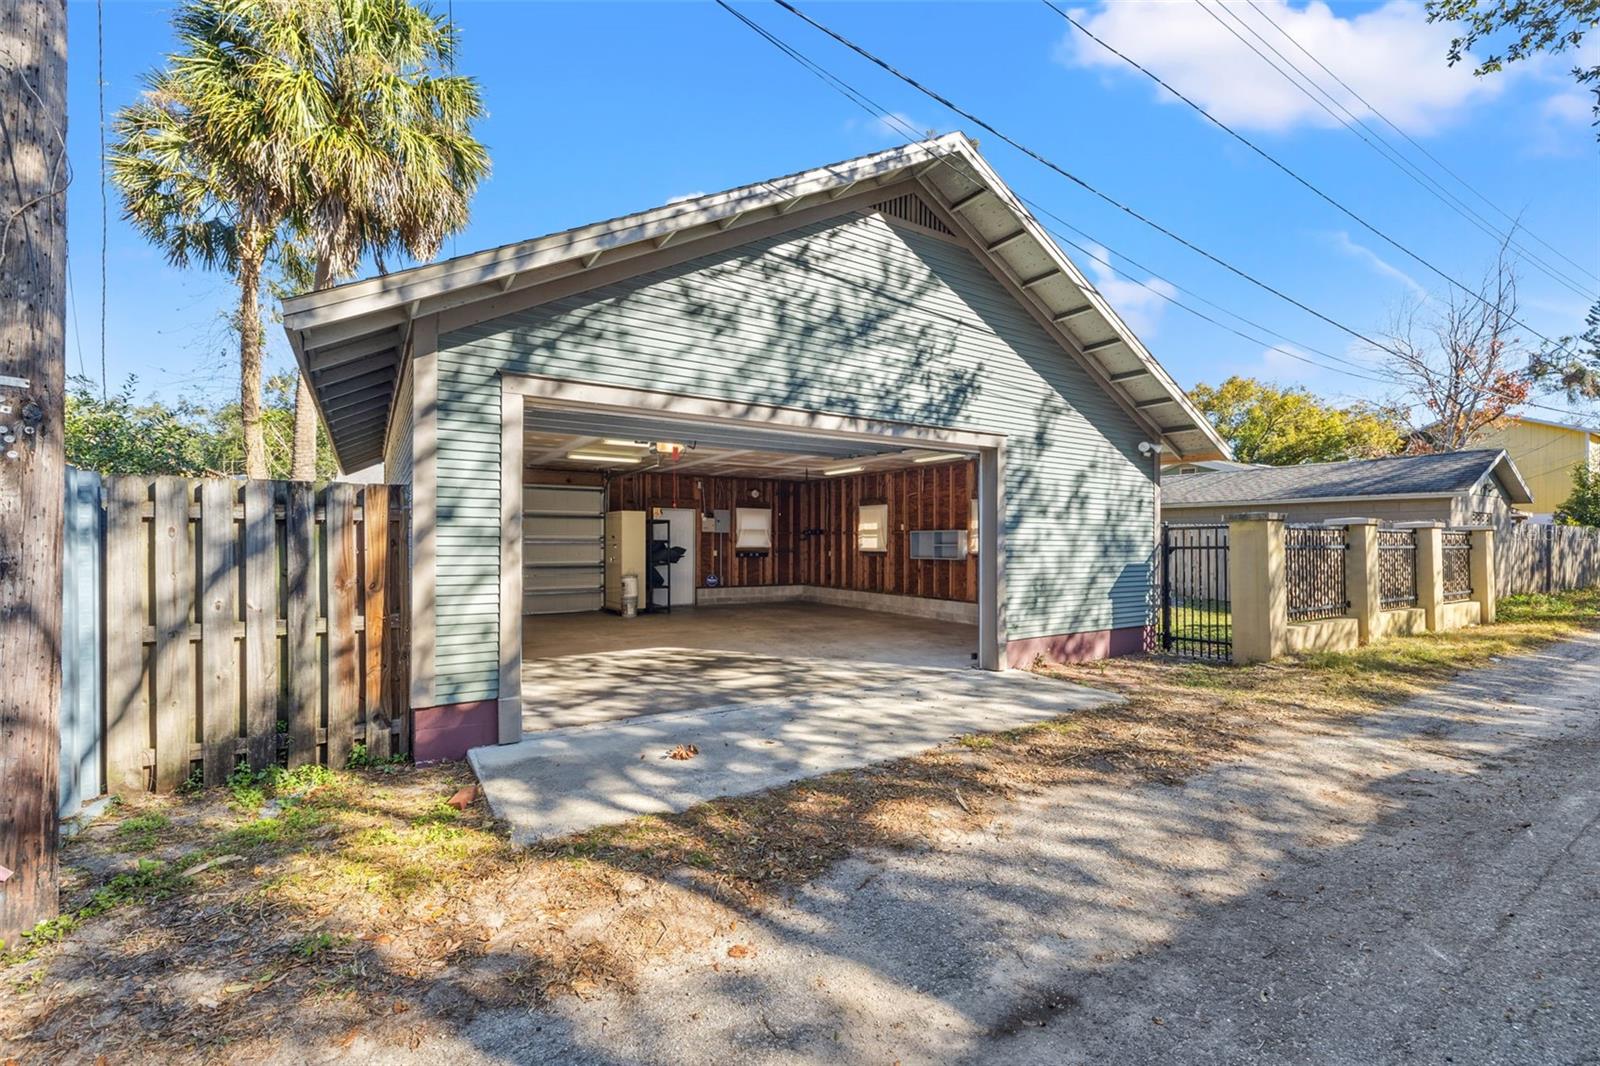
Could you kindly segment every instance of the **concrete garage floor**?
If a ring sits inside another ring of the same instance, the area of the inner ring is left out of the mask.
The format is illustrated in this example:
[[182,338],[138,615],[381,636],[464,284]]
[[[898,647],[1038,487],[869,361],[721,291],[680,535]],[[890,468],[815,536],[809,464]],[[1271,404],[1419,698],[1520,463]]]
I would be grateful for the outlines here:
[[849,692],[866,681],[882,683],[903,675],[905,667],[968,668],[977,644],[977,627],[818,604],[776,603],[677,609],[667,614],[626,619],[604,612],[527,618],[524,623],[524,733],[530,733],[652,714],[673,713],[810,696],[826,691]]

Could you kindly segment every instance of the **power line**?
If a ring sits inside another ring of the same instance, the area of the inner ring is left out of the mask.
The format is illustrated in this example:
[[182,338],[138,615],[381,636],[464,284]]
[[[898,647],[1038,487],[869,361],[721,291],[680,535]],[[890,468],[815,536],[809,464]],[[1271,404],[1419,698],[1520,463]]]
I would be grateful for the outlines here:
[[[1492,304],[1475,290],[1459,281],[1435,264],[1396,239],[1223,121],[1158,75],[1106,42],[1050,0],[1040,1],[1079,31],[1172,94],[1207,120],[1327,204],[1355,222],[1369,232],[1485,306],[1492,307],[1512,322],[1550,344],[1559,344],[1516,319],[1513,314]],[[1194,1],[1215,20],[1217,16],[1199,0]],[[775,0],[787,7],[785,0]]]
[[[1471,210],[1447,197],[1447,191],[1436,189],[1427,184],[1427,176],[1412,172],[1415,168],[1402,158],[1391,157],[1392,148],[1386,151],[1387,141],[1382,149],[1359,131],[1349,126],[1324,102],[1308,92],[1306,88],[1297,82],[1264,55],[1224,24],[1224,28],[1249,47],[1278,74],[1288,80],[1290,84],[1316,104],[1336,122],[1342,125],[1369,147],[1420,187],[1455,210],[1482,232],[1494,239],[1503,243],[1511,239],[1506,235],[1500,232],[1475,213],[1467,214]],[[1085,25],[1048,0],[1043,2],[1080,32],[1105,50],[1142,73],[1206,118],[1276,165],[1281,169],[1288,170],[1272,158],[1266,155],[1264,151],[1222,123],[1199,105],[1150,70],[1097,35]],[[1579,285],[1563,274],[1556,271],[1541,259],[1512,240],[1513,245],[1521,251],[1536,265],[1553,279],[1586,300],[1590,294]],[[1300,70],[1295,66],[1295,71],[1331,102],[1342,110],[1354,121],[1354,116]],[[1216,16],[1202,5],[1202,9],[1216,21]],[[1239,22],[1239,18],[1229,11],[1229,17]],[[1284,62],[1292,64],[1285,58]]]
[[[1252,8],[1279,33],[1385,124],[1447,175],[1507,221],[1514,229],[1520,226],[1519,220],[1499,206],[1395,123],[1382,111],[1364,97],[1292,35],[1255,0],[1248,0]],[[1534,231],[1522,226],[1522,231],[1550,252],[1590,278],[1600,282],[1600,277],[1544,240]],[[1381,141],[1388,142],[1376,131],[1341,105],[1342,110]]]
[[962,108],[872,53],[803,13],[784,0],[774,0],[778,5],[930,98],[1103,201],[1241,278],[1345,333],[1374,347],[1396,353],[1385,345],[1293,297],[1207,250],[1108,194],[1072,172],[1012,138],[975,114]]
[[100,365],[102,380],[102,402],[106,402],[108,398],[107,353],[107,279],[108,233],[107,183],[106,170],[104,36],[104,0],[97,0],[97,82],[99,125],[99,151],[101,227],[100,263]]
[[[960,107],[868,50],[800,11],[787,0],[773,0],[776,4],[930,98],[996,136],[1006,143],[1109,204],[1238,276],[1374,347],[1396,354],[1393,349],[1322,313],[1189,240],[1101,190],[1082,178],[1004,133],[975,114]],[[1397,242],[1243,138],[1233,134],[1316,194],[1398,249],[1436,273],[1472,298],[1504,316],[1506,320],[1560,350],[1566,351],[1565,346],[1527,325]]]
[[[1200,0],[1196,0],[1197,5],[1299,92],[1317,105],[1337,123],[1419,187],[1450,208],[1490,238],[1514,248],[1541,272],[1585,300],[1593,299],[1594,295],[1582,282],[1573,279],[1517,240],[1515,234],[1520,225],[1514,218],[1510,232],[1501,230],[1406,157],[1379,132],[1366,124],[1303,69],[1230,9],[1223,7],[1223,13],[1245,30],[1298,76],[1298,80],[1237,33]],[[1375,113],[1376,109],[1353,89],[1329,72],[1349,92]],[[1303,51],[1304,47],[1273,21],[1273,27]],[[1546,244],[1529,230],[1522,230],[1534,239]],[[1331,109],[1330,104],[1344,114],[1343,119]],[[1394,128],[1414,144],[1414,139]],[[1259,14],[1271,21],[1263,10]]]
[[[1151,272],[1150,280],[1139,279],[1057,231],[1040,225],[1046,232],[1129,281],[1187,312],[1237,336],[1311,366],[1385,385],[1395,385],[1394,379],[1374,375],[1371,368],[1303,344],[1247,318]],[[856,105],[914,141],[922,135],[895,113],[866,95],[722,0],[716,0],[719,6],[773,46]],[[1152,285],[1150,281],[1160,281],[1190,295],[1229,316],[1296,346],[1317,353],[1344,366],[1333,366],[1310,358],[1302,353],[1271,344],[1205,314]],[[1121,255],[1064,219],[1030,200],[1025,202],[1088,240],[1098,244],[1110,254]],[[1522,401],[1526,406],[1539,407],[1566,414],[1571,412],[1530,401]],[[1013,203],[1012,208],[1022,215],[1032,214],[1023,204]],[[1374,347],[1398,355],[1392,348],[1369,341]],[[1140,270],[1149,270],[1123,255],[1124,260]],[[941,163],[959,174],[948,160],[940,159]]]

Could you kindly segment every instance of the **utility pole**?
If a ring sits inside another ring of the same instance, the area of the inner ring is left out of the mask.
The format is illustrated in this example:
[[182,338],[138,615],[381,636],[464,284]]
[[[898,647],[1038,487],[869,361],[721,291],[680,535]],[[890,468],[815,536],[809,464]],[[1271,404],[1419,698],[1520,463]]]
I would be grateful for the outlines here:
[[65,192],[69,171],[66,158],[66,0],[7,0],[0,4],[0,938],[9,943],[38,922],[58,914],[57,833],[64,484]]

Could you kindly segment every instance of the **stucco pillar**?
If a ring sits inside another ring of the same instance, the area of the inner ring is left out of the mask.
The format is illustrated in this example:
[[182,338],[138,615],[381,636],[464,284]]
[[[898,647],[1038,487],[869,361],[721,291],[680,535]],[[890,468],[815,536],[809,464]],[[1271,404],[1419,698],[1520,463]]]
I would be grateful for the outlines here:
[[1285,573],[1284,514],[1254,512],[1225,516],[1229,529],[1229,592],[1232,627],[1232,659],[1237,663],[1269,661],[1286,653],[1288,624]]
[[1427,631],[1437,633],[1440,629],[1440,609],[1444,602],[1444,588],[1442,542],[1443,524],[1439,522],[1411,523],[1416,532],[1416,565],[1417,605],[1425,611]]
[[1379,624],[1382,607],[1379,536],[1379,520],[1374,518],[1353,518],[1339,521],[1347,527],[1348,546],[1345,557],[1347,594],[1350,605],[1350,613],[1358,622],[1359,642],[1364,645],[1371,641],[1373,633]]
[[1495,543],[1495,531],[1491,528],[1477,528],[1470,531],[1470,573],[1474,597],[1480,606],[1480,624],[1491,624],[1496,621],[1497,601]]

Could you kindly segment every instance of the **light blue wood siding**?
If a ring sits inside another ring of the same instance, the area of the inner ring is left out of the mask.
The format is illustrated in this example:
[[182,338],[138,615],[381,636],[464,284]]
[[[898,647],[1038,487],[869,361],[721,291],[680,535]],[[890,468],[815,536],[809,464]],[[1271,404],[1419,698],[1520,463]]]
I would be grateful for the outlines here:
[[98,473],[66,467],[63,551],[62,680],[61,691],[59,813],[63,819],[77,815],[84,802],[103,793],[102,752],[103,731],[100,669],[102,560],[104,525],[100,502],[101,478]]
[[447,334],[439,344],[437,695],[441,703],[491,698],[496,690],[500,370],[1005,434],[1007,638],[1018,639],[1146,624],[1153,514],[1149,469],[1136,450],[1143,433],[967,250],[948,241],[890,225],[878,216],[847,215]]

